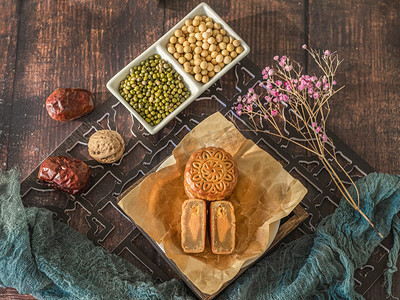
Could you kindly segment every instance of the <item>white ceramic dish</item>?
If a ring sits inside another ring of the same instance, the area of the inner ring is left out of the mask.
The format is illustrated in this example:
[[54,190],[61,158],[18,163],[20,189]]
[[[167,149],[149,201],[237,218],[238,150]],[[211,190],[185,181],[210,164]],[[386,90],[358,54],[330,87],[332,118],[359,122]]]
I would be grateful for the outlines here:
[[[237,33],[233,31],[229,25],[225,22],[205,3],[201,3],[156,42],[126,66],[108,81],[107,86],[109,90],[131,113],[144,127],[149,133],[154,134],[160,130],[178,114],[197,98],[208,88],[249,53],[250,49],[248,45],[241,39]],[[184,21],[197,15],[206,15],[210,17],[216,22],[220,23],[229,35],[240,41],[244,51],[235,58],[218,73],[206,84],[198,83],[191,74],[186,73],[183,68],[170,53],[166,50],[166,46],[170,38],[175,30],[180,28],[184,25]],[[185,85],[189,90],[191,94],[189,98],[185,101],[175,110],[165,118],[157,126],[150,126],[125,100],[119,93],[119,86],[121,81],[124,80],[129,73],[130,68],[140,64],[144,60],[155,54],[159,54],[161,58],[167,60],[182,77]]]
[[[268,242],[267,249],[270,247],[278,231],[280,224],[280,220],[279,220],[270,224],[269,230],[270,232],[269,240]],[[172,165],[176,162],[174,157],[172,155],[166,159],[159,167],[157,170],[158,171],[162,169]],[[243,264],[242,268],[244,268],[251,264],[259,258],[255,258],[247,261]],[[162,243],[158,244],[161,249],[165,254],[165,251]]]

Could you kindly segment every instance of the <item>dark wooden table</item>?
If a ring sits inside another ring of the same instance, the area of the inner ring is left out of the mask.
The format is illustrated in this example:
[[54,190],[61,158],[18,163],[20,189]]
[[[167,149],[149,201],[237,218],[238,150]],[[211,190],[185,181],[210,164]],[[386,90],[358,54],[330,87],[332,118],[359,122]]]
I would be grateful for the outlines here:
[[[80,124],[80,120],[67,123],[56,122],[49,117],[44,106],[47,97],[53,90],[63,87],[81,87],[96,92],[96,105],[104,102],[110,95],[104,84],[119,70],[153,43],[197,5],[199,1],[114,0],[80,1],[29,0],[23,1],[0,0],[0,127],[0,150],[1,168],[5,170],[17,167],[25,177]],[[287,55],[306,65],[312,66],[300,46],[305,43],[315,48],[337,50],[344,60],[336,80],[347,87],[333,100],[329,127],[346,143],[377,170],[381,172],[400,173],[400,158],[398,154],[400,147],[400,35],[400,1],[299,0],[293,1],[258,0],[240,1],[210,1],[209,5],[236,31],[245,39],[251,48],[249,56],[260,67],[271,64],[273,55]],[[385,291],[382,277],[366,294],[366,299],[385,299]],[[13,288],[0,289],[0,298],[5,299],[34,299],[28,295],[19,295]],[[400,297],[400,272],[393,276],[393,294]]]

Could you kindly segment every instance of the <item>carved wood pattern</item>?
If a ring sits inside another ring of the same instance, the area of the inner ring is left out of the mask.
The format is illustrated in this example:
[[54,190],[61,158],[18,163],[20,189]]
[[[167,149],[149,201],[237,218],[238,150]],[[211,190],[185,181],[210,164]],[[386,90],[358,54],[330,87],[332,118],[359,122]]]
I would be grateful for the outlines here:
[[[333,212],[340,199],[334,186],[323,167],[316,157],[308,156],[304,152],[292,151],[291,146],[264,133],[254,132],[245,120],[238,118],[231,109],[237,96],[246,93],[248,88],[257,86],[262,77],[261,72],[249,59],[244,59],[194,102],[158,133],[153,136],[147,133],[144,129],[115,98],[111,97],[99,107],[57,148],[50,155],[66,155],[84,160],[92,169],[91,185],[88,191],[78,196],[69,195],[47,188],[37,181],[38,167],[21,183],[21,195],[25,205],[46,207],[55,213],[55,218],[68,224],[85,235],[96,244],[126,259],[142,269],[149,272],[162,281],[179,276],[168,264],[164,258],[153,248],[140,231],[118,207],[116,198],[133,184],[150,172],[166,158],[171,155],[172,150],[187,133],[209,115],[218,110],[227,118],[234,121],[246,137],[251,139],[277,159],[291,175],[300,180],[309,190],[301,205],[309,216],[300,226],[290,218],[283,221],[291,220],[296,228],[297,235],[312,233],[319,222],[323,217]],[[88,140],[91,134],[100,129],[116,129],[126,141],[126,150],[121,160],[111,165],[102,165],[90,158],[87,149]],[[364,267],[356,271],[356,290],[362,294],[381,276],[386,265],[388,251],[388,242],[384,240]],[[335,144],[337,154],[345,165],[345,169],[355,180],[375,170],[364,161],[331,132],[327,132]],[[304,213],[300,213],[299,221],[304,219]]]

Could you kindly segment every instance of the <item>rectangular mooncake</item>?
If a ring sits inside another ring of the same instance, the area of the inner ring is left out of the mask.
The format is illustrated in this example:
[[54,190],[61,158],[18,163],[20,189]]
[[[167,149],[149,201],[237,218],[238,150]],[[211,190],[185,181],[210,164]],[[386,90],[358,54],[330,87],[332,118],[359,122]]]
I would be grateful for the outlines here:
[[232,253],[235,247],[235,241],[236,221],[235,217],[234,208],[230,201],[215,201],[210,204],[210,225],[211,247],[213,254],[228,254]]
[[189,253],[199,253],[203,252],[205,248],[206,230],[206,218],[207,214],[206,203],[204,200],[190,199],[183,202],[182,206],[181,225],[181,245],[184,252]]

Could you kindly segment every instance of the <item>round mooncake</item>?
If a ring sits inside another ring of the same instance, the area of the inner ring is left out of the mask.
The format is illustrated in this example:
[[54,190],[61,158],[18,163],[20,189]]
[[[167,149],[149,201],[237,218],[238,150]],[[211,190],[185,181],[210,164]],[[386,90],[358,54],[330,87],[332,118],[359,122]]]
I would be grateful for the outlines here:
[[237,183],[238,172],[236,163],[233,159],[231,155],[221,148],[211,147],[206,148],[202,148],[193,153],[187,162],[184,175],[184,183],[185,191],[189,198],[202,199],[212,201],[225,199],[231,195]]

